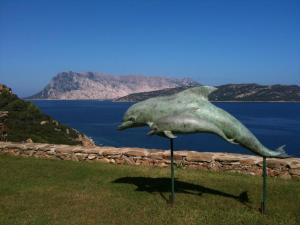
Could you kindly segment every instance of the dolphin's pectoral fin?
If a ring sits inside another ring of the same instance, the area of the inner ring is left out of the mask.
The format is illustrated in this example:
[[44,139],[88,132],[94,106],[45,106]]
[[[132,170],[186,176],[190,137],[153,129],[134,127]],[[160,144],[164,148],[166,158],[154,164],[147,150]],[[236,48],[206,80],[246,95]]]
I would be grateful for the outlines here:
[[240,144],[234,141],[236,140],[233,138],[229,138],[225,135],[223,131],[219,129],[217,129],[216,128],[215,133],[221,137],[228,142],[232,144]]
[[233,144],[237,144],[235,145],[240,144],[234,141],[236,140],[232,139],[227,139],[229,138],[225,139],[230,143]]
[[148,135],[154,135],[155,133],[155,131],[154,130],[150,130],[147,134]]
[[222,131],[222,136],[220,135],[222,137],[228,142],[232,144],[238,145],[239,143],[236,142],[234,138],[228,138]]
[[164,135],[169,138],[172,139],[176,138],[176,136],[171,132],[173,131],[163,131]]
[[149,122],[151,121],[147,122],[147,124],[150,128],[151,130],[146,134],[148,135],[152,135],[156,134],[157,130],[157,126],[153,123],[155,122]]

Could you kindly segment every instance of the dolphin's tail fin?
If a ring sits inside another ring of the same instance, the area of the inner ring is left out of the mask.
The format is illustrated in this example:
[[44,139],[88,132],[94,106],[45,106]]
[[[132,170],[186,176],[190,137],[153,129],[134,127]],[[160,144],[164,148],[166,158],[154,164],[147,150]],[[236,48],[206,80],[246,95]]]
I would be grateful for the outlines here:
[[284,149],[286,145],[281,145],[283,146],[278,147],[275,151],[279,153],[281,153],[275,157],[279,158],[285,158],[292,157],[290,156],[286,153]]

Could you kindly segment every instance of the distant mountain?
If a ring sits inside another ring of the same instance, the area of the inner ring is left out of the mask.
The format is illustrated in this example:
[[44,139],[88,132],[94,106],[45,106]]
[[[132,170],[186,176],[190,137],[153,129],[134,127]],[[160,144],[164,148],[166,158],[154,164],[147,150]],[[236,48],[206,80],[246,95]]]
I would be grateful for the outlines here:
[[136,102],[145,100],[149,98],[160,96],[164,96],[174,94],[184,90],[191,87],[178,87],[176,88],[169,88],[155,91],[145,92],[135,93],[119,98],[113,100],[113,101],[118,102]]
[[49,116],[43,113],[33,104],[18,98],[12,91],[11,89],[0,83],[0,141],[33,142],[57,144],[83,145],[86,146],[94,146],[93,141],[88,138],[83,134],[72,128],[61,124]]
[[[208,98],[212,101],[300,101],[300,86],[294,85],[269,85],[247,84],[228,84],[226,85],[217,86],[218,90],[212,93]],[[165,95],[169,95],[183,90],[186,88],[173,88],[169,89],[165,89],[156,91],[136,93],[116,99],[114,101],[134,101],[132,102],[141,101],[153,97]]]
[[63,72],[56,75],[46,87],[40,92],[28,98],[31,99],[113,99],[128,95],[129,94],[139,92],[143,92],[179,87],[198,85],[198,83],[188,78],[179,79],[173,78],[130,75],[124,76],[116,76],[100,73],[86,72],[88,73],[80,73],[69,71],[71,72]]
[[246,84],[228,84],[224,85],[218,86],[218,90],[210,95],[209,98],[213,101],[300,101],[300,86],[296,85],[278,85],[280,84],[272,85]]

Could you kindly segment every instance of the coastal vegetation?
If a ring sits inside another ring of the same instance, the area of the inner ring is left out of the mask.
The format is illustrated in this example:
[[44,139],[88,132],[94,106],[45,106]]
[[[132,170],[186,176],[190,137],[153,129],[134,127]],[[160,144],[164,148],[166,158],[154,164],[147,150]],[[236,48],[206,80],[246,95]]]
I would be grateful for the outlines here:
[[61,124],[47,115],[40,111],[40,109],[30,102],[21,99],[11,91],[12,90],[4,85],[0,84],[0,110],[1,114],[0,121],[1,129],[0,131],[1,135],[0,137],[2,141],[13,141],[17,142],[26,141],[44,143],[66,144],[73,145],[82,143],[81,140],[84,136],[74,129]]
[[55,224],[139,224],[191,224],[222,225],[245,224],[296,225],[300,223],[300,184],[298,180],[288,180],[268,178],[267,215],[261,215],[259,211],[261,192],[261,177],[229,173],[220,173],[187,169],[176,169],[176,204],[172,207],[167,204],[170,189],[169,168],[159,168],[124,165],[116,165],[100,163],[77,162],[28,158],[23,158],[0,155],[0,224]]

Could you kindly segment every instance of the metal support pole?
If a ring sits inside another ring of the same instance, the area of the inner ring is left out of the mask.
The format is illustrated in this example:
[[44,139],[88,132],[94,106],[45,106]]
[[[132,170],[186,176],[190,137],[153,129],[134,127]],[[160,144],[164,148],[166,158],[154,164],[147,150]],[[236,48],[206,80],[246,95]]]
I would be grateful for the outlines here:
[[174,204],[175,200],[175,191],[174,176],[174,166],[173,151],[174,150],[173,147],[173,140],[174,139],[170,138],[170,143],[171,159],[171,194],[169,198],[169,200],[170,204]]
[[261,213],[264,214],[266,213],[266,206],[267,184],[267,179],[266,181],[267,176],[266,159],[265,155],[263,158],[263,175],[262,173],[263,181],[263,188],[262,192],[261,209]]

